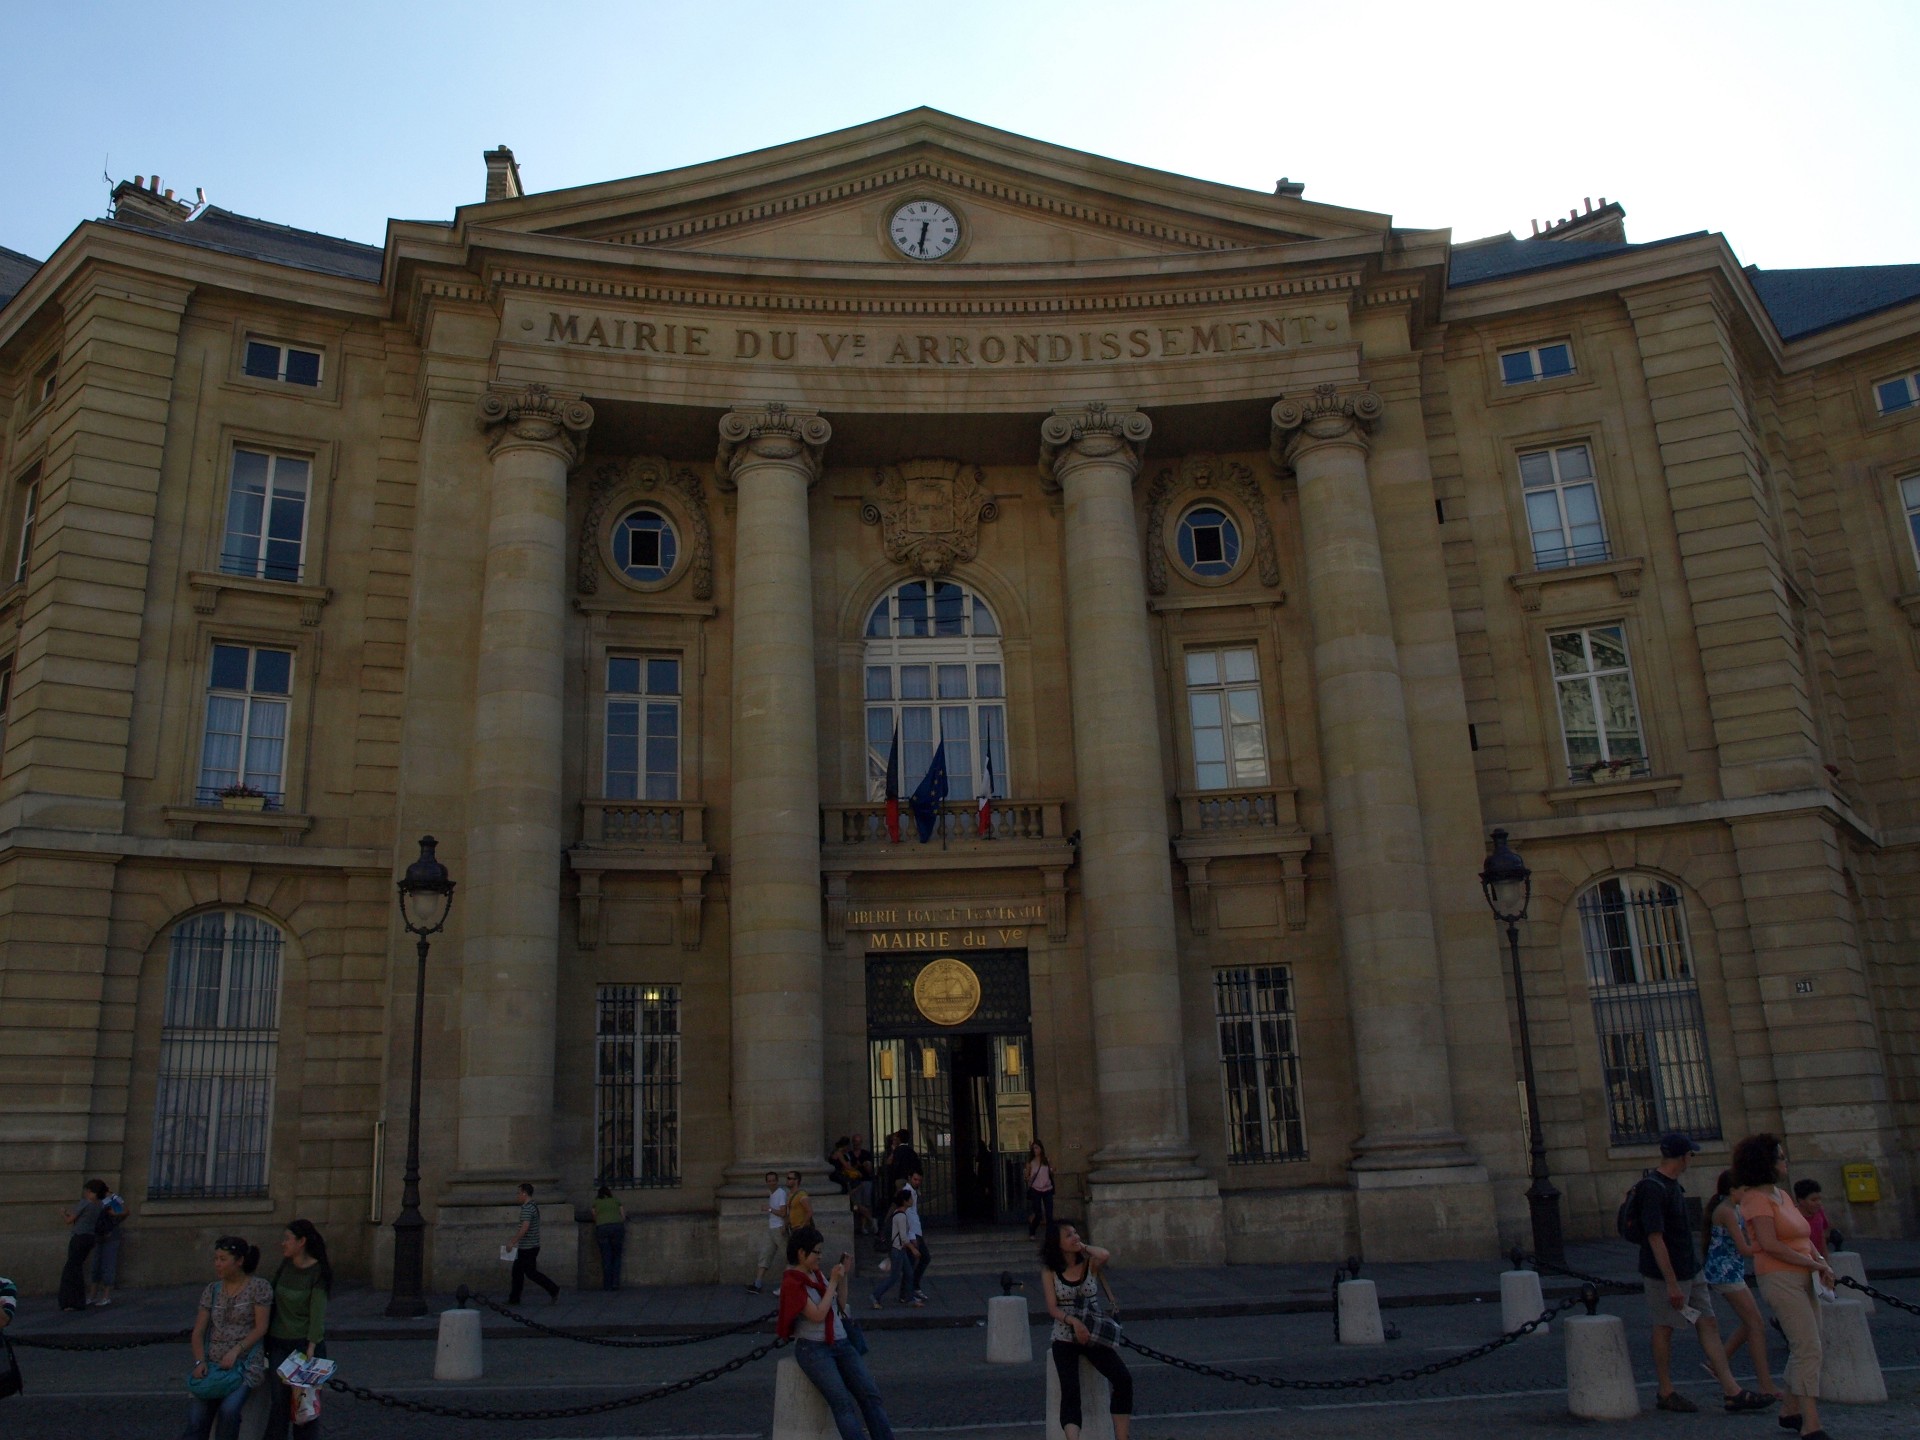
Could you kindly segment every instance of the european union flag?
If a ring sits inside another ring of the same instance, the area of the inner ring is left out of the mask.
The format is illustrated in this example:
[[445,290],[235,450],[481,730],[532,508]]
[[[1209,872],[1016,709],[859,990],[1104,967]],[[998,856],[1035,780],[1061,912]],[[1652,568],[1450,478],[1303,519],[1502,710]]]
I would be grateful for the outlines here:
[[937,747],[929,768],[910,800],[910,807],[914,816],[920,840],[923,844],[930,840],[937,824],[941,805],[946,801],[949,793],[949,781],[942,740]]

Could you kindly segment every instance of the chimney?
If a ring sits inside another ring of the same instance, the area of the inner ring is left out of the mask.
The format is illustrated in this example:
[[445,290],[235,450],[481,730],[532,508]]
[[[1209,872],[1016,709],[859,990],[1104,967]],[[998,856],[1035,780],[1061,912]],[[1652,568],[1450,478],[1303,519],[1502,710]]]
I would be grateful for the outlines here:
[[1288,198],[1300,198],[1305,190],[1304,182],[1293,182],[1287,177],[1283,176],[1276,184],[1274,193],[1277,197]]
[[514,155],[508,147],[502,145],[483,154],[486,167],[486,181],[485,198],[487,202],[521,197],[524,193]]
[[177,224],[188,218],[194,206],[175,198],[171,188],[162,192],[161,178],[157,175],[136,177],[131,181],[121,181],[115,187],[111,195],[112,214],[117,220],[139,224]]

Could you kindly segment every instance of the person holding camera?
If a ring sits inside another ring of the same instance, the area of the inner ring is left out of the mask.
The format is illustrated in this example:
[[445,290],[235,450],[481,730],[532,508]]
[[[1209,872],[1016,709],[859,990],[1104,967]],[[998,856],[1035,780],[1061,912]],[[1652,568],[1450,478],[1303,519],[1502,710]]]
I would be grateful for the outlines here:
[[787,1241],[788,1266],[781,1281],[778,1336],[793,1339],[796,1362],[826,1400],[842,1440],[893,1440],[893,1432],[878,1390],[863,1360],[865,1341],[848,1319],[847,1278],[853,1257],[843,1252],[829,1273],[821,1273],[822,1234],[808,1225],[794,1231]]

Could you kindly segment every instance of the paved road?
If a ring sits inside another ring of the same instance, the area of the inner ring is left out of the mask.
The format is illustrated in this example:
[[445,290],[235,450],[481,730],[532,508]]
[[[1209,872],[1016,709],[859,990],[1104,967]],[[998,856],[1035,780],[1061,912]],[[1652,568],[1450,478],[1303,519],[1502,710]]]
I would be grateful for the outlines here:
[[[1385,1425],[1447,1440],[1595,1429],[1566,1415],[1562,1344],[1557,1334],[1524,1340],[1449,1373],[1380,1389],[1322,1394],[1257,1389],[1198,1377],[1132,1357],[1138,1391],[1138,1440],[1233,1440],[1269,1436],[1343,1436]],[[673,1349],[616,1351],[545,1339],[487,1341],[485,1380],[458,1386],[431,1382],[432,1345],[416,1340],[345,1341],[334,1348],[344,1379],[414,1399],[506,1409],[572,1405],[625,1395],[674,1380],[753,1349],[762,1339],[749,1335]],[[1129,1326],[1130,1336],[1168,1352],[1266,1375],[1325,1378],[1420,1366],[1463,1353],[1498,1331],[1498,1307],[1468,1304],[1401,1309],[1389,1313],[1404,1338],[1377,1349],[1336,1348],[1326,1314],[1146,1321]],[[871,1362],[900,1433],[956,1440],[1037,1437],[1045,1377],[1038,1359],[1026,1367],[987,1367],[982,1329],[876,1332]],[[96,1356],[22,1351],[30,1393],[0,1404],[0,1436],[50,1440],[172,1440],[183,1418],[184,1347],[165,1346]],[[480,1423],[415,1416],[338,1396],[327,1397],[327,1440],[423,1440],[475,1436],[515,1440],[759,1437],[770,1431],[773,1362],[770,1358],[695,1391],[595,1418]],[[1879,1407],[1832,1407],[1827,1428],[1836,1440],[1891,1440],[1920,1432],[1920,1319],[1882,1309],[1873,1326],[1892,1400]],[[1712,1402],[1718,1392],[1700,1371],[1697,1349],[1680,1341],[1681,1384],[1703,1405],[1698,1417],[1651,1413],[1604,1431],[1703,1440],[1763,1440],[1782,1434],[1769,1417],[1726,1417]],[[1653,1391],[1638,1302],[1609,1300],[1606,1308],[1625,1317],[1648,1405]]]

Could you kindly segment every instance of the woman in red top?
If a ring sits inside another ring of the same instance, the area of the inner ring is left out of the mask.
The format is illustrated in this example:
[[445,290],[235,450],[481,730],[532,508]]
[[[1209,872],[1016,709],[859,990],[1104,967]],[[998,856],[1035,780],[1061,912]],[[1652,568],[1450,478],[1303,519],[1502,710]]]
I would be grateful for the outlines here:
[[844,1253],[828,1275],[821,1272],[820,1259],[823,1237],[815,1227],[808,1226],[795,1230],[787,1241],[788,1266],[781,1283],[778,1334],[794,1341],[795,1359],[804,1373],[826,1399],[842,1440],[893,1440],[894,1433],[861,1354],[847,1338],[847,1270],[851,1257]]
[[1763,1132],[1741,1141],[1733,1150],[1731,1170],[1735,1184],[1748,1187],[1739,1205],[1753,1248],[1758,1284],[1790,1345],[1781,1424],[1798,1421],[1801,1440],[1828,1440],[1819,1420],[1817,1403],[1822,1356],[1820,1322],[1812,1282],[1816,1274],[1831,1288],[1835,1279],[1826,1259],[1813,1244],[1807,1221],[1781,1183],[1788,1173],[1788,1156],[1777,1136]]

